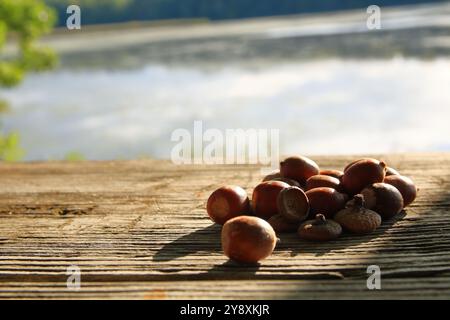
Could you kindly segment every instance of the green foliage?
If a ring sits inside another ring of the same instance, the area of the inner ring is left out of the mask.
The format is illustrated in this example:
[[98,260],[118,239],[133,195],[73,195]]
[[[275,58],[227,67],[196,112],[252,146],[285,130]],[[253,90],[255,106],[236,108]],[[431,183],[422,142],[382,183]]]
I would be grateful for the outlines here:
[[[56,13],[41,0],[0,0],[0,50],[8,39],[14,40],[18,47],[18,55],[10,59],[4,61],[0,61],[0,86],[7,87],[11,87],[20,83],[23,79],[26,72],[31,71],[42,71],[54,67],[57,59],[55,54],[51,49],[38,47],[34,43],[39,37],[51,31],[53,26],[56,22]],[[15,133],[4,134],[0,133],[0,160],[13,161],[19,160],[23,156],[24,152],[19,146],[19,135]],[[0,101],[0,110],[7,105]]]
[[8,102],[4,100],[1,100],[0,98],[0,114],[3,113],[9,112],[10,111],[10,107]]
[[0,159],[7,161],[18,161],[23,157],[24,153],[23,149],[20,148],[19,143],[19,135],[14,132],[4,136],[0,134]]
[[69,152],[64,158],[64,160],[69,161],[81,161],[85,160],[85,158],[81,153],[73,151],[74,152]]
[[24,71],[17,62],[0,62],[0,85],[6,87],[11,87],[16,85],[22,81],[24,75]]
[[0,20],[0,50],[6,40],[6,34],[7,30],[6,23],[4,21]]
[[48,48],[44,48],[29,46],[23,49],[21,65],[22,69],[26,70],[39,71],[44,71],[52,68],[56,65],[57,57],[54,51]]
[[0,3],[0,21],[3,21],[6,25],[8,30],[17,33],[22,44],[26,45],[31,41],[37,39],[38,37],[51,31],[52,27],[56,21],[56,16],[54,11],[44,4],[44,2],[39,0],[2,0]]
[[34,42],[41,36],[51,31],[52,28],[56,21],[56,15],[55,11],[46,6],[43,1],[37,0],[0,0],[0,48],[3,46],[8,36],[16,41],[19,48],[19,55],[10,60],[0,62],[0,85],[5,86],[12,86],[18,84],[23,78],[24,74],[28,71],[41,71],[53,67],[56,61],[56,56],[54,52],[47,48],[39,48],[35,46]]

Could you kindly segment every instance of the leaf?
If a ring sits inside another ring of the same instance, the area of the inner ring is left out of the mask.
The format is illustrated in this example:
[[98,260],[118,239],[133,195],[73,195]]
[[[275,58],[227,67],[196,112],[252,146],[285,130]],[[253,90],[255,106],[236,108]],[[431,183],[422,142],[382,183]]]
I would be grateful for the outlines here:
[[0,62],[0,85],[7,87],[11,87],[16,85],[21,82],[24,76],[24,71],[20,66],[15,63],[11,62]]
[[20,142],[20,138],[18,134],[14,132],[7,135],[0,134],[0,160],[11,162],[18,161],[22,159],[24,155],[24,150],[19,146]]
[[34,41],[43,35],[51,31],[56,21],[56,13],[41,0],[0,0],[0,50],[8,35],[13,33],[18,39],[19,51],[19,56],[15,60],[3,61],[0,62],[0,86],[12,87],[18,84],[22,81],[26,71],[41,71],[53,68],[56,64],[56,54],[50,48],[39,48],[34,46]]

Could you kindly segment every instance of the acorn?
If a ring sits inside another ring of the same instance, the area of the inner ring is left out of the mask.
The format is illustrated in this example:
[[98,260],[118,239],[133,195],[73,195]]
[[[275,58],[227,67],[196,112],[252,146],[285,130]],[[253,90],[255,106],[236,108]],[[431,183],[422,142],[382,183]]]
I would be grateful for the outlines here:
[[275,170],[270,173],[263,178],[262,182],[271,181],[281,181],[286,183],[292,186],[303,187],[298,182],[292,179],[284,177],[282,177],[280,172],[279,170]]
[[287,183],[288,185],[298,187],[303,189],[303,186],[295,180],[289,178],[279,177],[280,178],[275,178],[271,180],[274,181],[281,181]]
[[415,199],[417,195],[417,189],[413,181],[409,178],[405,176],[399,175],[392,175],[385,177],[384,182],[385,183],[389,184],[397,188],[400,192],[403,198],[404,206],[405,207],[411,204]]
[[297,222],[298,223],[304,220],[308,217],[310,205],[309,206],[309,201],[304,191],[297,187],[290,187],[284,189],[280,191],[277,198],[277,202],[278,210],[279,214],[289,221]]
[[327,241],[335,239],[342,233],[342,229],[340,225],[336,222],[328,219],[322,214],[317,214],[314,219],[306,221],[300,225],[297,232],[299,237],[306,240],[317,241]]
[[263,178],[262,182],[269,181],[279,178],[281,178],[281,174],[279,170],[274,170],[276,171],[273,171],[267,175]]
[[396,175],[400,175],[400,173],[395,169],[391,167],[386,167],[386,172],[385,176],[388,177],[386,176]]
[[240,215],[248,214],[250,210],[250,206],[248,197],[246,191],[242,188],[238,186],[228,185],[229,186],[224,186],[214,191],[208,199],[206,209],[207,207],[207,212],[210,218],[215,222],[222,225],[228,220]]
[[334,220],[340,224],[343,228],[353,233],[360,234],[367,234],[372,232],[378,228],[381,224],[382,219],[380,215],[374,211],[370,210],[365,207],[364,199],[363,195],[359,194],[354,196],[354,198],[347,203],[345,208],[341,210],[334,216]]
[[384,162],[373,159],[364,159],[358,161],[354,163],[345,170],[341,182],[342,187],[347,193],[351,195],[358,194],[363,189],[367,186],[384,180],[385,174],[386,165]]
[[336,178],[340,180],[342,177],[344,173],[343,171],[330,169],[323,169],[325,170],[320,170],[319,175],[323,175],[330,176]]
[[306,157],[300,156],[292,156],[285,159],[284,161],[280,162],[280,170],[281,176],[295,180],[302,185],[304,185],[307,179],[312,176],[319,174],[319,166],[312,160]]
[[340,180],[334,177],[325,175],[314,175],[309,178],[306,182],[306,190],[308,190],[321,187],[329,187],[338,190],[340,190]]
[[277,199],[279,193],[284,189],[290,187],[287,183],[280,181],[267,181],[263,182],[256,186],[253,192],[252,201],[251,200],[253,212],[255,216],[265,219],[269,219],[272,215],[278,214]]
[[343,171],[344,171],[345,174],[345,170],[346,172],[348,168],[357,162],[365,160],[368,161],[375,162],[379,161],[379,160],[372,158],[362,158],[355,160],[351,162],[346,165]]
[[271,255],[275,247],[277,240],[275,232],[271,225],[266,221],[258,217],[246,216],[239,216],[227,221],[223,226],[221,234],[222,248],[226,256],[235,261],[245,263],[255,263]]
[[327,218],[332,218],[335,213],[344,208],[349,196],[345,194],[341,193],[336,190],[332,188],[326,187],[319,188],[315,188],[307,191],[306,194],[309,200],[310,208],[310,215],[323,214]]
[[375,211],[381,216],[383,220],[388,219],[392,217],[401,212],[404,206],[403,199],[401,194],[398,189],[391,185],[386,183],[375,183],[370,186],[366,187],[361,193],[364,197],[365,203],[367,208]]
[[266,221],[272,226],[276,233],[285,233],[294,232],[298,229],[299,223],[300,222],[295,222],[291,220],[286,219],[283,215],[279,214],[276,214],[271,217]]

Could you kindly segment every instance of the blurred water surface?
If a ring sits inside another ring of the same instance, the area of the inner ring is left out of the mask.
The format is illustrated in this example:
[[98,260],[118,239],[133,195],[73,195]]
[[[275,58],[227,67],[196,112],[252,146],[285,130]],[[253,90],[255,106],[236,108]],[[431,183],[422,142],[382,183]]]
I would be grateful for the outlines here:
[[146,28],[128,32],[77,34],[76,39],[59,35],[49,39],[61,53],[61,67],[49,73],[30,75],[22,85],[13,89],[1,91],[1,95],[11,103],[12,111],[2,117],[4,129],[20,131],[27,160],[59,159],[71,151],[81,152],[88,159],[121,159],[145,156],[168,158],[174,143],[170,141],[171,132],[178,128],[192,129],[194,120],[202,120],[205,128],[257,128],[280,129],[281,153],[330,154],[426,151],[450,151],[450,10],[447,4],[389,11],[385,16],[383,29],[367,32],[365,12],[305,17],[279,18],[245,21],[194,27],[191,35],[187,27],[160,32]]

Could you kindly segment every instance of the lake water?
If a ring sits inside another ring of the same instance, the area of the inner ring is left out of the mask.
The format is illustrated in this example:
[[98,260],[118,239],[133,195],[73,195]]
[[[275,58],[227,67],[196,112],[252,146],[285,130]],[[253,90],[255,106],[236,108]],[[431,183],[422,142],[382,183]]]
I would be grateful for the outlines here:
[[[194,120],[202,120],[204,128],[232,129],[245,128],[280,129],[280,153],[327,154],[368,153],[423,151],[450,151],[450,11],[447,5],[439,8],[427,7],[408,11],[402,10],[387,16],[386,29],[370,32],[362,29],[360,15],[342,15],[315,18],[319,23],[305,22],[303,18],[284,19],[278,27],[272,19],[241,28],[244,32],[228,31],[236,23],[204,27],[209,31],[198,35],[146,40],[144,35],[134,43],[96,48],[85,43],[82,47],[67,49],[63,42],[54,42],[61,55],[61,66],[52,72],[30,75],[18,88],[0,90],[0,96],[10,102],[12,112],[2,115],[2,130],[20,132],[26,160],[60,159],[70,152],[77,151],[89,159],[126,159],[144,156],[168,158],[174,144],[169,137],[176,128],[193,129]],[[93,35],[77,38],[105,44],[109,38]],[[115,34],[114,37],[126,39],[125,35]]]

